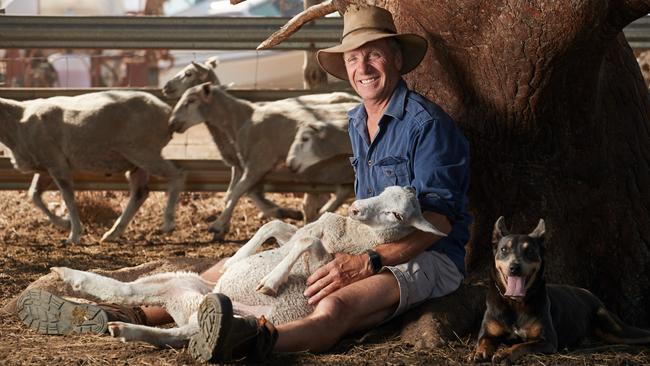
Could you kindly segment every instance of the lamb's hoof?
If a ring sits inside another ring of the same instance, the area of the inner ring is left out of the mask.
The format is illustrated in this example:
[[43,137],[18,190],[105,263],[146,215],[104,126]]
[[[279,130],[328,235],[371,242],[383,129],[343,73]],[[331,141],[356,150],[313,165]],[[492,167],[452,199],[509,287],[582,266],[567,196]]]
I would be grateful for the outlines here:
[[126,324],[122,322],[108,322],[108,331],[111,336],[111,337],[119,339],[122,342],[126,343],[127,341],[126,337],[124,335],[125,326]]
[[50,270],[50,272],[54,273],[60,280],[65,281],[65,273],[66,267],[51,267]]
[[213,227],[209,227],[208,230],[209,232],[213,233],[213,238],[212,240],[216,242],[223,242],[225,239],[226,231],[223,230],[218,228]]
[[175,224],[171,223],[169,224],[163,224],[160,229],[160,232],[164,234],[168,234],[174,231],[175,229]]
[[80,238],[78,237],[70,237],[66,239],[61,241],[62,244],[72,244],[76,245],[80,244]]
[[261,283],[256,287],[256,291],[257,291],[268,296],[275,297],[277,296],[277,291],[269,287],[268,287],[262,283]]
[[295,220],[299,220],[298,221],[303,219],[303,215],[301,211],[294,210],[288,209],[280,209],[279,214],[279,218],[287,218]]

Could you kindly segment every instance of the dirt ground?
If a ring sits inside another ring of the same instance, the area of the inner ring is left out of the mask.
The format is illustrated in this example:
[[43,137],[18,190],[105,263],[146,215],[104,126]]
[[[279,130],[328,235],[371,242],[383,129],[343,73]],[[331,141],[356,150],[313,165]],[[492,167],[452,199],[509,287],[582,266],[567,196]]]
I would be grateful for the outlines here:
[[[164,194],[154,192],[129,227],[121,243],[98,243],[99,239],[117,217],[126,199],[125,193],[99,192],[83,192],[77,194],[85,230],[81,245],[65,245],[61,242],[67,237],[67,233],[54,227],[28,202],[25,191],[0,191],[0,294],[0,308],[30,283],[48,272],[51,266],[64,266],[85,270],[96,268],[115,269],[137,265],[157,259],[176,257],[212,258],[216,260],[232,254],[266,221],[257,217],[257,211],[247,199],[241,201],[232,220],[231,231],[225,243],[214,243],[206,230],[207,224],[215,219],[221,207],[221,194],[203,193],[184,193],[177,212],[177,230],[166,236],[156,232],[162,220]],[[158,349],[142,343],[125,344],[104,336],[42,336],[27,328],[13,316],[0,316],[0,365],[166,365],[195,364],[186,350]],[[295,364],[380,364],[403,365],[463,364],[474,346],[475,338],[467,337],[433,350],[419,351],[389,333],[390,328],[379,336],[367,337],[361,342],[356,338],[346,339],[329,353],[316,355],[305,352],[292,354],[274,355],[267,363],[276,365]],[[522,363],[532,365],[650,365],[650,348],[621,346],[599,346],[550,356],[528,356]],[[272,194],[271,200],[299,209],[300,199],[290,194]],[[46,199],[53,207],[57,205],[58,195],[46,192]]]

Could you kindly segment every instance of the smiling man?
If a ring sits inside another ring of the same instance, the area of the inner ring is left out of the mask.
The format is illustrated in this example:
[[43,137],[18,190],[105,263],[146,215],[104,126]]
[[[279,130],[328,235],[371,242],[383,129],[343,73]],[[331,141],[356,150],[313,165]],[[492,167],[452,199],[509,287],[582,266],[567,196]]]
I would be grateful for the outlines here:
[[397,34],[391,14],[378,7],[351,8],[345,13],[342,44],[319,51],[317,57],[322,68],[334,76],[349,81],[364,102],[349,113],[349,130],[354,156],[350,159],[356,173],[355,192],[358,199],[376,196],[390,185],[415,187],[425,217],[449,236],[442,237],[417,230],[398,242],[383,244],[361,255],[337,254],[334,260],[314,272],[308,279],[305,295],[316,308],[307,318],[275,327],[262,319],[233,317],[230,299],[220,294],[208,295],[202,304],[199,313],[200,332],[192,338],[189,349],[193,356],[201,361],[220,362],[246,357],[250,361],[260,361],[272,351],[324,351],[336,344],[344,335],[378,325],[426,300],[446,295],[457,289],[463,279],[465,246],[469,236],[470,217],[467,211],[466,194],[469,182],[469,148],[466,140],[453,121],[440,107],[408,88],[401,75],[413,70],[425,56],[427,41],[416,34]]

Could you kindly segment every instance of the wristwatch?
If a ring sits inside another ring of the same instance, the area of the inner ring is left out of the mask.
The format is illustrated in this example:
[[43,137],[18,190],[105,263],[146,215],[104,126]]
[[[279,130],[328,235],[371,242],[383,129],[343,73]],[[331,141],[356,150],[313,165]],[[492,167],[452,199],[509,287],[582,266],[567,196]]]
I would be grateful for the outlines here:
[[367,250],[366,252],[368,255],[368,261],[369,265],[372,270],[373,274],[375,274],[379,272],[382,268],[383,267],[380,255],[376,252],[373,250]]

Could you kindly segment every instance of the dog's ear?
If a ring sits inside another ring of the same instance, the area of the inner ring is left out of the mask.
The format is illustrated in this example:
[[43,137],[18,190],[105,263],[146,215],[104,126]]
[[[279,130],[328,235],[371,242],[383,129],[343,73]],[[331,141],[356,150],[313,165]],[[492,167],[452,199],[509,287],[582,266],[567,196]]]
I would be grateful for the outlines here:
[[495,246],[500,240],[500,239],[509,234],[509,233],[505,225],[505,220],[503,216],[500,216],[497,220],[494,226],[492,240],[492,242]]
[[543,237],[545,233],[545,223],[543,219],[540,219],[538,223],[536,228],[529,234],[528,235],[529,237],[538,239]]

